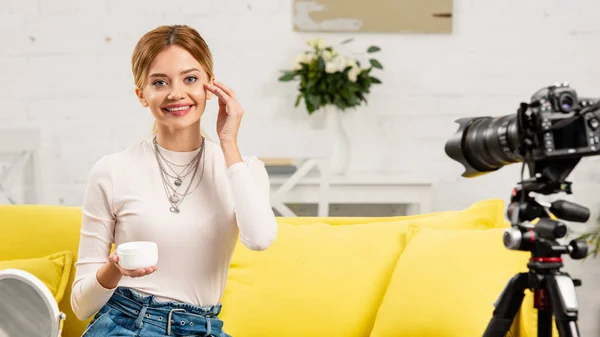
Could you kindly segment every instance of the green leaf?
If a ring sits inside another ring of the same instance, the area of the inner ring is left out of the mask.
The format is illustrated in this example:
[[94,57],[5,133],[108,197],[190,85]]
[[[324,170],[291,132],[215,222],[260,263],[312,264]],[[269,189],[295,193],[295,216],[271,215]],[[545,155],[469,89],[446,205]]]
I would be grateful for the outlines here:
[[287,71],[279,78],[279,81],[285,82],[290,81],[294,79],[296,75],[296,73]]
[[316,95],[308,94],[306,97],[311,106],[316,110],[320,105],[321,101],[320,97]]
[[358,101],[355,95],[350,95],[348,101],[348,105],[350,106],[354,106],[358,104]]
[[315,106],[311,103],[307,95],[304,95],[304,98],[305,104],[309,114],[311,114],[316,110]]
[[377,52],[381,50],[379,47],[375,46],[370,46],[367,51],[368,53],[372,53]]
[[294,106],[297,107],[299,104],[303,96],[302,94],[299,94],[296,99]]
[[323,58],[321,57],[319,57],[318,60],[318,69],[320,73],[323,73],[325,71],[326,65],[326,64]]
[[371,76],[370,78],[369,76],[371,83],[380,84],[382,83],[378,78],[374,77]]
[[341,44],[346,44],[353,41],[355,39],[353,38],[349,38],[345,40],[340,43]]
[[369,59],[370,64],[375,68],[382,69],[383,69],[383,67],[379,61],[375,59]]
[[344,87],[340,92],[341,95],[344,99],[349,100],[352,95],[353,97],[353,95],[350,91],[349,87]]
[[579,240],[585,241],[588,245],[588,253],[584,259],[585,260],[590,257],[596,258],[600,252],[600,226],[597,225],[593,228],[589,229],[583,234],[574,239]]
[[366,98],[364,96],[361,92],[357,92],[356,94],[358,98],[362,101],[365,101],[366,103]]

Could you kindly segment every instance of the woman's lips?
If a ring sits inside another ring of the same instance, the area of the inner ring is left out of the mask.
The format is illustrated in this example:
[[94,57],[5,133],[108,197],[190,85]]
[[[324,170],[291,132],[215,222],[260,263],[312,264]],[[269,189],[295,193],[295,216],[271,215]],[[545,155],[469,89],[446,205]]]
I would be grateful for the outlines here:
[[162,108],[163,111],[173,116],[179,117],[187,115],[190,112],[193,105],[179,105],[177,106],[170,106]]

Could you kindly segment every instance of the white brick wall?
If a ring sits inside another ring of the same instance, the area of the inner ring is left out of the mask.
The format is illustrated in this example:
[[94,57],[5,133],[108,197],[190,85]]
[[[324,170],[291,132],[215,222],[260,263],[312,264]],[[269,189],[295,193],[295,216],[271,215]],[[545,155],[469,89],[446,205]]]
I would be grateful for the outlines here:
[[[140,108],[133,94],[133,81],[130,72],[130,55],[137,40],[144,32],[161,24],[185,23],[197,28],[206,38],[214,54],[216,76],[236,90],[247,112],[243,141],[251,141],[253,137],[268,137],[268,130],[278,121],[304,122],[305,111],[292,108],[295,84],[277,83],[279,69],[288,68],[293,56],[304,49],[306,39],[320,36],[335,44],[351,35],[356,41],[350,46],[359,52],[373,43],[383,48],[379,58],[386,69],[377,76],[385,83],[374,89],[367,107],[348,114],[344,122],[353,140],[353,158],[351,171],[420,171],[428,173],[437,180],[434,198],[435,210],[462,208],[477,200],[493,197],[507,198],[518,177],[519,167],[515,165],[476,179],[458,179],[462,168],[444,155],[444,142],[457,129],[452,120],[462,116],[513,114],[519,103],[543,86],[567,79],[582,95],[597,96],[600,91],[598,59],[600,55],[600,22],[597,15],[600,5],[597,0],[546,0],[528,1],[454,0],[454,33],[447,35],[394,34],[298,34],[291,30],[291,6],[289,1],[272,0],[228,1],[173,1],[169,3],[156,0],[82,2],[71,0],[0,0],[0,92],[1,98],[0,127],[38,126],[43,130],[43,156],[46,203],[79,205],[90,165],[101,155],[118,150],[149,134],[152,122],[150,113]],[[581,268],[578,262],[569,265],[575,275],[584,278],[582,320],[583,335],[598,335],[600,328],[594,319],[600,312],[597,298],[598,262],[588,261]],[[574,174],[576,199],[591,207],[598,208],[596,188],[598,184],[597,159],[592,158],[579,165]],[[204,128],[213,136],[216,104],[213,100],[203,120]],[[591,177],[596,182],[583,185]]]

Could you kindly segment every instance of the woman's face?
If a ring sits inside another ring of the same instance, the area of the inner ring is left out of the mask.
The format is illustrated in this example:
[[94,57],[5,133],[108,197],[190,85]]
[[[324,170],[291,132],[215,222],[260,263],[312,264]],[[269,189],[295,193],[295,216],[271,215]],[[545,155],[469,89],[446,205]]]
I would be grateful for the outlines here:
[[171,130],[184,129],[196,124],[202,115],[206,105],[206,100],[211,98],[212,94],[204,89],[203,83],[213,82],[197,60],[186,50],[178,46],[171,46],[158,54],[150,65],[144,88],[136,88],[136,94],[144,107],[149,107],[159,126],[164,126]]

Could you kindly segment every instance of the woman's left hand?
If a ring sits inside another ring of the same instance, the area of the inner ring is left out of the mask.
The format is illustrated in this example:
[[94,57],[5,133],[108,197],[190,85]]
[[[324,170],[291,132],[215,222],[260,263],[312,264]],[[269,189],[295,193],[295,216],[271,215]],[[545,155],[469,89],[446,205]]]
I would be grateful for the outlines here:
[[219,109],[217,121],[217,133],[221,144],[237,144],[237,138],[238,132],[244,112],[235,95],[232,89],[220,82],[214,80],[214,85],[207,83],[204,84],[205,88],[217,96],[218,98]]

